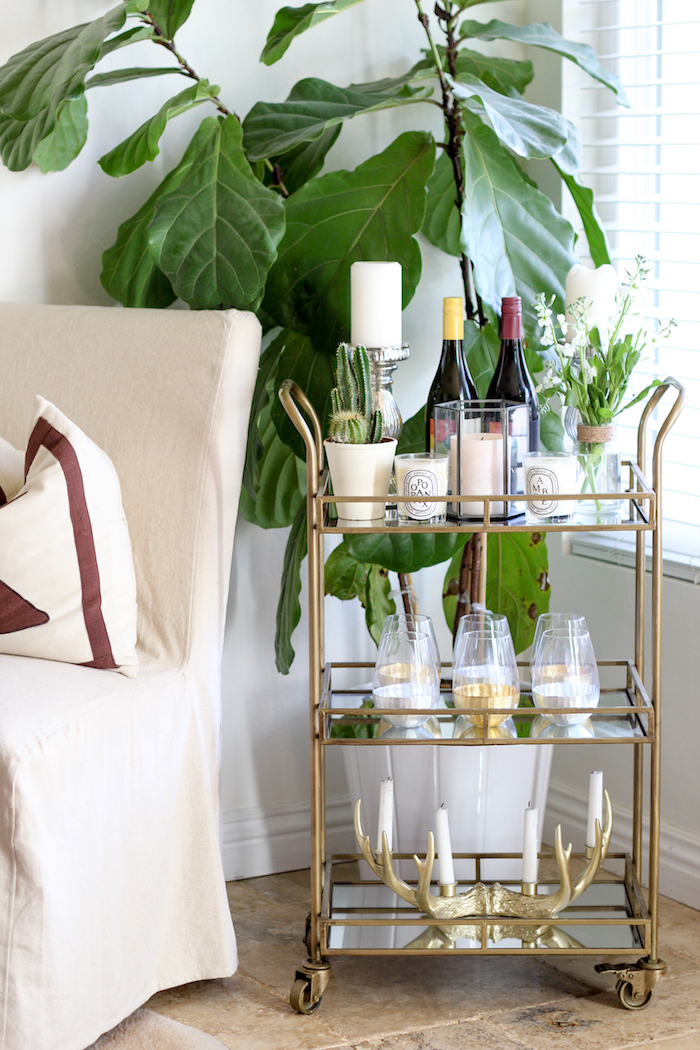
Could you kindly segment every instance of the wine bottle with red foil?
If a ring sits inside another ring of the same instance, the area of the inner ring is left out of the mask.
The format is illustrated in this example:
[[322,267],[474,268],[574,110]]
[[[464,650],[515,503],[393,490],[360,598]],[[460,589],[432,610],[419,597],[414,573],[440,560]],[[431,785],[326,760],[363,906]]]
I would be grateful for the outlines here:
[[459,297],[448,297],[443,300],[443,338],[441,358],[428,397],[426,409],[426,446],[428,451],[434,450],[436,443],[434,411],[435,405],[445,402],[456,400],[469,401],[477,398],[477,392],[468,367],[463,344],[464,332],[463,299]]
[[502,298],[501,335],[501,347],[499,359],[487,395],[487,399],[500,399],[511,402],[527,404],[529,408],[529,428],[528,451],[539,451],[540,416],[537,396],[532,379],[526,364],[523,348],[522,306],[520,297],[514,296]]

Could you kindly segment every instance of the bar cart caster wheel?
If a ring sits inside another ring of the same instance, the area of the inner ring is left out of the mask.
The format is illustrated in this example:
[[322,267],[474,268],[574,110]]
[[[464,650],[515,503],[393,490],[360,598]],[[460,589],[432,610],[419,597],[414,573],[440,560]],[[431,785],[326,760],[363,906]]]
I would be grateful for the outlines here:
[[620,1003],[625,1009],[632,1010],[641,1010],[646,1008],[650,1003],[653,997],[653,988],[640,996],[636,995],[632,984],[626,981],[618,981],[616,985],[616,990]]
[[290,993],[290,1003],[292,1007],[297,1013],[309,1015],[315,1012],[321,1004],[322,999],[320,996],[314,1003],[311,996],[311,985],[312,983],[310,978],[296,978],[293,984]]

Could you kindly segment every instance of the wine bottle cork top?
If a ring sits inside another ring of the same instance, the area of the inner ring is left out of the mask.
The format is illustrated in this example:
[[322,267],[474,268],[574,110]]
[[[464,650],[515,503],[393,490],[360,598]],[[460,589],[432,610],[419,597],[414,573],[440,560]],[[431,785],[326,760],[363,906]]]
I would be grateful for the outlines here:
[[516,296],[502,298],[501,331],[501,339],[522,339],[523,335],[522,322],[522,302],[520,297]]
[[463,312],[463,299],[460,297],[445,297],[443,300],[443,339],[450,340],[462,340],[464,331]]
[[522,302],[520,296],[514,296],[512,297],[506,297],[502,298],[502,315],[508,314],[513,315],[522,314]]

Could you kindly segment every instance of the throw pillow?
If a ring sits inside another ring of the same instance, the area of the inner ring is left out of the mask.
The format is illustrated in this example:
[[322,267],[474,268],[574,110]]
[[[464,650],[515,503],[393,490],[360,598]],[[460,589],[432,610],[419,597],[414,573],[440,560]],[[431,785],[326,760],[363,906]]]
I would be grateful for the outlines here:
[[0,501],[0,652],[49,659],[118,671],[132,678],[136,673],[136,583],[130,542],[117,473],[109,457],[51,403],[37,396],[35,418],[24,459],[24,468],[17,487],[17,452],[5,442],[0,447],[0,483],[6,502]]

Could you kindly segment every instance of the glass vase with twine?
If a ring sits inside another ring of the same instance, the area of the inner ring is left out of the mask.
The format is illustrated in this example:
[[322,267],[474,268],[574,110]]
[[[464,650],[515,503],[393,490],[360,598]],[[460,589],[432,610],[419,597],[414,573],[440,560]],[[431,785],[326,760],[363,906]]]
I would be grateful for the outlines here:
[[[602,425],[589,425],[580,422],[577,426],[577,456],[581,472],[581,493],[611,494],[622,491],[621,453],[616,442],[616,428],[614,423]],[[577,502],[576,522],[583,524],[620,524],[625,500],[587,499]]]

